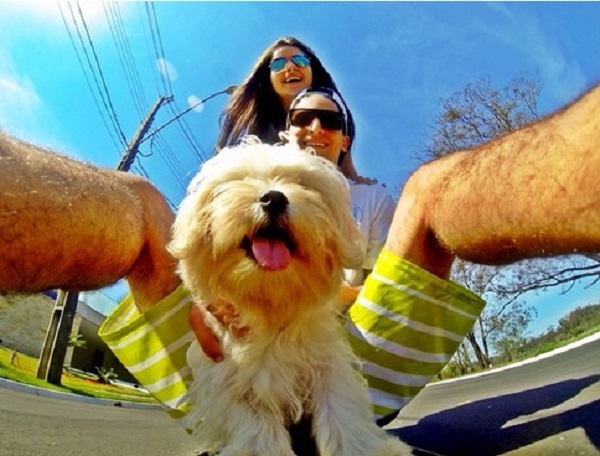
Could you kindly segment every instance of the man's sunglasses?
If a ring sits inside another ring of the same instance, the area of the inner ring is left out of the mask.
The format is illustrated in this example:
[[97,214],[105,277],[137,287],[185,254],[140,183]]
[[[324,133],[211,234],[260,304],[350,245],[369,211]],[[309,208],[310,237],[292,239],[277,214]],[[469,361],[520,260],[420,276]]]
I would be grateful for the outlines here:
[[305,128],[312,124],[315,118],[319,119],[322,128],[328,130],[342,130],[345,120],[342,113],[334,111],[317,109],[293,109],[289,111],[289,121],[290,125],[301,128]]
[[283,70],[287,63],[289,59],[292,63],[298,67],[302,68],[306,68],[310,65],[310,61],[308,57],[302,53],[294,54],[291,58],[279,57],[272,60],[269,65],[271,71],[275,72],[279,72]]

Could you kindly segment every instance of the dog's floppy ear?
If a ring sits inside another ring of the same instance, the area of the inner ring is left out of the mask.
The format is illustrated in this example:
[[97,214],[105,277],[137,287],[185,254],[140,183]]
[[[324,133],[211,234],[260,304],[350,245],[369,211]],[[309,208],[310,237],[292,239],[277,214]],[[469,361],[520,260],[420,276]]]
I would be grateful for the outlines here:
[[195,237],[190,235],[190,229],[194,223],[194,210],[195,204],[189,197],[183,201],[178,210],[178,213],[174,223],[171,229],[171,242],[168,244],[167,249],[176,259],[180,260],[187,257],[189,251],[192,246],[191,244],[195,241]]
[[205,225],[206,217],[203,217],[201,212],[205,210],[208,202],[209,194],[207,190],[210,186],[208,168],[214,159],[210,159],[202,168],[200,172],[193,178],[188,187],[187,194],[178,209],[176,218],[171,230],[171,240],[166,249],[177,259],[182,259],[188,256],[188,253],[203,236],[207,236],[210,232],[209,227]]

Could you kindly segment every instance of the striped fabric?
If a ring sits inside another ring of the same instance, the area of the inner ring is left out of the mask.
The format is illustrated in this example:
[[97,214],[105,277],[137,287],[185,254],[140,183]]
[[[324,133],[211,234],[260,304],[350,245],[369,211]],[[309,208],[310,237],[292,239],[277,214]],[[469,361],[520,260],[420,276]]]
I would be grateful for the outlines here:
[[[484,306],[483,300],[455,283],[442,280],[384,250],[380,254],[373,272],[367,279],[357,301],[350,309],[346,326],[353,349],[363,361],[362,372],[369,385],[375,417],[380,425],[386,424],[444,367],[476,320]],[[120,360],[138,380],[163,406],[166,412],[188,430],[186,417],[191,405],[184,400],[192,376],[186,362],[186,352],[193,337],[188,324],[188,313],[192,301],[187,291],[181,286],[169,296],[143,315],[139,313],[130,294],[105,321],[100,330],[100,335]]]
[[479,316],[485,304],[481,298],[455,283],[443,280],[383,249],[374,269],[368,278],[357,300],[349,310],[346,326],[353,349],[362,361],[362,372],[368,382],[376,421],[382,425],[392,420],[398,413],[447,363]]
[[170,295],[150,310],[142,314],[138,311],[130,294],[110,315],[99,329],[99,334],[123,364],[136,378],[163,406],[166,412],[175,419],[182,420],[189,410],[190,406],[184,399],[191,379],[191,371],[187,365],[186,354],[193,337],[188,324],[188,314],[192,302],[191,297],[184,287],[180,286]]

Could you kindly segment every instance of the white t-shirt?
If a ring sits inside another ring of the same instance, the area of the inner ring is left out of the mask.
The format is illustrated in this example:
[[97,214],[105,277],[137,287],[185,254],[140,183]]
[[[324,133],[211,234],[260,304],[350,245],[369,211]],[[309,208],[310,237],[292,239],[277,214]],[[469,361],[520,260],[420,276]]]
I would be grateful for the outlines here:
[[345,281],[352,286],[362,285],[365,279],[363,270],[369,270],[373,269],[378,256],[386,241],[396,205],[392,197],[384,186],[377,184],[371,185],[359,184],[349,181],[352,206],[352,214],[366,240],[363,255],[364,260],[361,270],[345,270]]

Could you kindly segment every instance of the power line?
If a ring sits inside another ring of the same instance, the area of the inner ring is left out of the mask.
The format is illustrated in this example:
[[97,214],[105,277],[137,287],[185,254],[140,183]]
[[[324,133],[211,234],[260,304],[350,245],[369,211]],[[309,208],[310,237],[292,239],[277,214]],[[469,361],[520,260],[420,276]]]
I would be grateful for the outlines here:
[[75,27],[76,31],[90,71],[93,77],[97,91],[98,91],[106,112],[107,113],[117,137],[122,142],[121,147],[127,143],[114,118],[111,114],[104,94],[100,87],[97,76],[92,64],[83,38],[73,11],[71,4],[68,4],[71,15],[71,18]]
[[109,25],[110,31],[119,59],[120,65],[122,69],[134,104],[140,117],[142,117],[145,110],[144,103],[136,89],[131,68],[130,63],[127,59],[125,47],[111,6],[103,2],[104,13]]
[[132,166],[132,168],[137,174],[142,175],[148,179],[150,181],[150,177],[145,169],[141,166],[141,162],[137,156],[135,160],[136,164]]
[[[112,102],[106,83],[102,69],[92,39],[90,35],[89,30],[79,3],[77,3],[78,12],[85,30],[89,45],[92,51],[97,67],[100,78],[112,116],[113,122],[121,140],[125,146],[127,144],[127,140],[119,124],[118,118],[114,109]],[[69,9],[71,6],[69,3]]]
[[141,7],[141,3],[138,3],[138,15],[143,33],[144,37],[144,41],[146,46],[147,55],[150,65],[152,69],[151,73],[154,79],[156,88],[158,93],[162,92],[161,91],[159,81],[157,77],[156,71],[154,71],[155,67],[152,60],[152,55],[149,42],[142,10]]
[[158,137],[158,141],[162,148],[173,164],[178,173],[178,179],[184,190],[187,186],[186,179],[188,174],[179,160],[177,156],[173,150],[160,134]]
[[[157,38],[152,21],[152,15],[150,14],[149,3],[146,2],[145,5],[148,22],[149,29],[153,44],[155,56],[156,60],[161,60],[161,56],[159,52],[159,47],[157,42]],[[171,91],[167,85],[165,76],[161,73],[161,77],[160,79],[162,83],[165,94],[170,95],[172,94]],[[166,69],[164,57],[162,60],[164,69]]]
[[131,70],[136,87],[144,106],[148,105],[147,97],[143,88],[137,66],[135,62],[135,58],[132,52],[128,37],[125,28],[119,5],[118,3],[108,3],[112,6],[116,20],[117,28],[121,35],[125,50],[127,60],[130,64]]
[[[164,50],[163,42],[154,4],[151,3],[149,7],[146,3],[146,9],[154,46],[155,54],[163,63],[163,71],[161,74],[164,88],[171,96],[173,92],[167,65],[167,61]],[[205,161],[207,158],[206,154],[184,119],[176,118],[178,127],[184,138],[190,147],[197,159],[201,162]],[[169,106],[173,115],[177,116],[177,112],[173,106]]]
[[[205,155],[203,158],[204,152],[200,144],[196,140],[184,119],[177,117],[177,123],[179,128],[189,145],[200,162],[206,161]],[[170,106],[170,109],[173,115],[177,116],[177,112],[173,106]],[[177,110],[181,111],[177,104],[174,101],[174,103],[177,108]],[[199,152],[202,151],[202,154]]]
[[109,126],[102,110],[99,104],[82,60],[71,32],[60,3],[58,5],[62,20],[69,37],[72,46],[85,79],[94,103],[102,121],[107,132],[116,149],[119,151],[120,147]]
[[159,134],[151,139],[150,147],[152,151],[156,148],[158,154],[162,159],[184,190],[186,188],[185,177],[185,171],[172,150]]
[[[154,5],[154,3],[150,3],[152,11],[153,18],[156,30],[158,41],[160,53],[162,57],[164,62],[166,62],[165,54],[164,50],[159,26]],[[172,87],[171,85],[170,78],[165,78],[169,89],[169,94],[172,95],[173,93]]]

